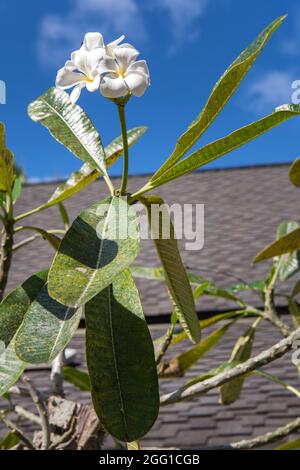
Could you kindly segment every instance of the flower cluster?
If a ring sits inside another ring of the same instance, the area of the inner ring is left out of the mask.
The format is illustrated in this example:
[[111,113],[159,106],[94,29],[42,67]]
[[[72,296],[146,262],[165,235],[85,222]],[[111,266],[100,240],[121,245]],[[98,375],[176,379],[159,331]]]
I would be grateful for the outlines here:
[[73,103],[77,101],[83,88],[87,88],[88,91],[93,92],[100,90],[101,94],[105,97],[114,99],[126,96],[130,94],[141,97],[150,83],[149,71],[145,60],[137,60],[139,53],[133,46],[127,43],[121,44],[125,37],[123,36],[105,46],[102,34],[95,32],[90,32],[85,35],[83,43],[79,50],[72,53],[71,57],[57,73],[56,82],[56,86],[62,90],[73,88],[70,97]]

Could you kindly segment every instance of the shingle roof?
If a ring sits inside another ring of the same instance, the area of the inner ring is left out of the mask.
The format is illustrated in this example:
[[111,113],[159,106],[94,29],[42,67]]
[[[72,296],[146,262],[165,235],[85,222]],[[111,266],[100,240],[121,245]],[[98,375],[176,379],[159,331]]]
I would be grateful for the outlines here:
[[[179,243],[185,264],[192,270],[223,285],[234,283],[237,278],[251,281],[267,274],[268,262],[253,266],[251,262],[259,250],[274,239],[277,225],[281,222],[296,219],[299,214],[299,191],[288,182],[288,165],[281,165],[213,171],[196,172],[160,188],[159,193],[168,204],[190,204],[201,203],[205,205],[205,244],[201,251],[186,251],[183,242]],[[46,242],[40,240],[26,249],[16,252],[13,262],[8,288],[12,288],[31,274],[48,266],[54,254]],[[146,313],[151,316],[170,313],[170,306],[166,288],[157,282],[138,280]],[[103,181],[97,181],[66,202],[72,220],[83,209],[92,203],[106,196],[106,187]],[[45,184],[27,185],[17,206],[17,213],[29,210],[45,202],[57,186],[55,183]],[[53,228],[61,225],[57,208],[54,207],[26,219],[26,225],[36,225],[46,228]],[[151,240],[143,241],[143,248],[135,264],[150,266],[160,264]],[[231,306],[214,298],[205,298],[198,305],[199,311],[222,310]],[[134,176],[129,179],[129,187],[132,191],[142,186],[148,180],[148,176]],[[248,300],[255,304],[260,304],[260,299],[248,294]],[[24,238],[26,232],[22,232],[17,239]],[[230,273],[231,277],[225,274]]]

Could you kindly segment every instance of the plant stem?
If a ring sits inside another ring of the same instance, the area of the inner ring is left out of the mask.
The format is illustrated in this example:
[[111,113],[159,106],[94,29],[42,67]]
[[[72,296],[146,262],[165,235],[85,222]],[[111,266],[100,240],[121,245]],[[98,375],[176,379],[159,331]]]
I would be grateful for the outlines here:
[[103,177],[109,189],[112,196],[114,195],[115,191],[115,189],[111,180],[109,176],[108,175],[104,175]]
[[123,164],[123,172],[121,185],[120,190],[120,194],[122,195],[126,194],[128,180],[129,158],[128,144],[127,135],[126,119],[125,114],[125,108],[124,104],[118,104],[118,108],[119,118],[121,126],[124,153]]
[[13,208],[13,204],[10,192],[7,192],[6,197],[6,215],[3,221],[3,226],[1,243],[0,254],[0,302],[3,298],[5,289],[7,284],[9,271],[11,264],[13,249],[13,235],[14,231]]

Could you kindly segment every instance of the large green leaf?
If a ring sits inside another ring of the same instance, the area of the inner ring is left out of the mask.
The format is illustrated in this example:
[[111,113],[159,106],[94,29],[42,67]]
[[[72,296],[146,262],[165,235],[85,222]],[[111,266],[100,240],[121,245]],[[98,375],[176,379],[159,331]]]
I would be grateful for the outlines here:
[[[172,376],[170,375],[180,376],[184,375],[197,361],[218,344],[234,321],[233,321],[215,331],[214,331],[195,346],[189,350],[182,353],[177,356],[169,361],[168,365],[168,369],[163,372],[163,376],[164,375]],[[169,368],[170,374],[168,371]]]
[[156,420],[159,409],[159,402],[158,383],[153,344],[144,316],[139,294],[129,270],[125,270],[114,279],[113,283],[86,304],[85,308],[86,318],[86,336],[87,362],[92,388],[92,396],[95,409],[100,421],[110,434],[121,441],[131,442],[145,435],[150,429]]
[[15,348],[17,356],[23,361],[36,364],[41,363],[51,363],[59,353],[67,346],[78,327],[82,314],[81,308],[75,309],[62,304],[49,297],[48,288],[46,284],[41,290],[38,296],[32,303],[26,313],[23,321],[15,337]]
[[300,249],[300,227],[272,243],[262,250],[255,258],[254,263],[259,262],[289,253],[293,252]]
[[[151,234],[164,270],[166,282],[172,299],[175,305],[175,309],[178,319],[191,341],[198,342],[201,336],[201,332],[192,291],[190,283],[180,255],[175,235],[174,228],[167,209],[162,199],[157,196],[150,196],[141,199],[148,211]],[[161,211],[162,217],[157,217],[157,221],[152,215],[152,208],[155,204]]]
[[290,181],[297,187],[300,187],[300,158],[297,158],[293,163],[290,169],[289,174]]
[[32,276],[23,283],[22,285],[15,289],[4,298],[0,305],[0,341],[4,342],[6,346],[11,342],[17,330],[21,324],[28,309],[39,293],[42,288],[45,284],[47,279],[48,271],[42,271]]
[[14,158],[12,152],[6,147],[5,138],[5,128],[4,124],[0,122],[0,191],[6,192],[12,188],[13,182],[15,177],[14,164]]
[[61,243],[58,251],[51,266],[48,279],[50,296],[65,305],[77,307],[85,303],[110,284],[116,275],[121,272],[131,264],[138,254],[140,249],[139,226],[136,212],[133,207],[129,206],[123,198],[111,197],[105,199],[98,203],[94,204],[80,214],[67,232]]
[[75,386],[77,388],[82,391],[91,391],[90,379],[88,374],[73,367],[69,367],[67,366],[63,368],[63,379],[68,382]]
[[[246,361],[251,357],[252,347],[257,327],[261,319],[256,319],[252,326],[248,329],[245,334],[238,339],[233,349],[229,363],[241,363]],[[241,377],[226,383],[220,387],[220,400],[223,405],[228,405],[234,402],[239,398],[243,385],[245,379],[245,375]]]
[[192,146],[200,137],[215,119],[237,88],[266,44],[270,37],[283,21],[285,17],[284,16],[277,19],[267,26],[248,48],[244,50],[230,66],[220,78],[213,89],[204,108],[187,130],[179,139],[173,152],[169,158],[161,168],[156,172],[150,181],[154,181],[160,178],[162,174],[176,163]]
[[270,130],[285,121],[300,114],[300,105],[283,105],[275,110],[273,113],[232,133],[225,137],[211,143],[194,152],[189,156],[167,170],[154,180],[150,180],[149,189],[155,188],[161,185],[173,180],[209,163],[214,160],[242,146]]
[[49,130],[53,137],[66,147],[76,156],[83,161],[89,163],[93,168],[97,168],[102,174],[106,174],[105,159],[104,151],[100,136],[90,120],[83,110],[77,105],[72,103],[68,94],[57,88],[50,88],[47,92],[38,98],[28,106],[28,113],[31,119],[42,124]]
[[1,351],[0,356],[0,396],[4,395],[16,382],[22,374],[25,368],[26,364],[18,358],[15,352],[14,339],[13,339],[4,351]]
[[[274,263],[278,270],[278,273],[281,281],[285,281],[294,275],[299,269],[299,251],[295,251],[290,253],[285,254],[275,259]],[[291,221],[286,223],[282,223],[278,226],[277,233],[277,241],[300,226],[296,221]]]
[[[68,179],[68,180],[60,184],[50,198],[47,203],[40,207],[46,208],[63,201],[77,193],[87,186],[101,175],[100,171],[92,167],[89,163],[85,163],[78,171],[72,173]],[[122,137],[118,137],[105,148],[105,159],[106,167],[110,168],[123,153],[123,144]],[[147,127],[137,127],[128,131],[127,136],[129,148],[147,131]]]

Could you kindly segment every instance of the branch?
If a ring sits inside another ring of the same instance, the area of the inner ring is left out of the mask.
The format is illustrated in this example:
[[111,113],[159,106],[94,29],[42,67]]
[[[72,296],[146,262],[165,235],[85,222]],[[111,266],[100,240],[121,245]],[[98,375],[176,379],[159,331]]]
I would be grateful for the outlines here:
[[23,381],[27,387],[30,395],[40,415],[42,432],[43,436],[42,441],[42,450],[48,450],[50,443],[50,426],[48,416],[48,412],[45,404],[40,393],[32,384],[28,377],[23,377]]
[[4,226],[3,226],[1,243],[0,254],[0,301],[4,298],[4,293],[7,283],[8,279],[8,275],[11,263],[12,256],[13,240],[13,227],[14,223],[10,220],[6,220]]
[[33,423],[40,425],[41,425],[41,421],[39,417],[33,413],[27,410],[22,407],[17,405],[17,406],[14,407],[14,412],[19,416],[28,420]]
[[29,449],[34,450],[35,450],[35,448],[32,443],[30,439],[25,435],[21,429],[20,429],[11,421],[1,412],[0,413],[0,418],[7,427],[7,428],[11,430],[11,432],[15,434]]
[[166,394],[161,397],[161,406],[166,405],[180,401],[187,400],[199,395],[203,394],[226,383],[233,379],[240,377],[269,363],[281,357],[292,348],[294,341],[300,338],[300,327],[293,332],[293,333],[270,348],[229,370],[221,373],[211,378],[190,386],[186,385],[173,392]]
[[300,429],[300,418],[298,418],[293,421],[282,427],[278,428],[274,431],[261,435],[249,440],[244,440],[233,443],[230,444],[230,448],[235,449],[251,449],[256,447],[260,447],[266,444],[268,444],[276,441],[287,436],[293,432]]
[[63,375],[62,371],[64,362],[64,351],[62,351],[54,360],[52,363],[51,376],[51,380],[52,384],[53,392],[54,395],[63,397],[64,395],[63,382]]

